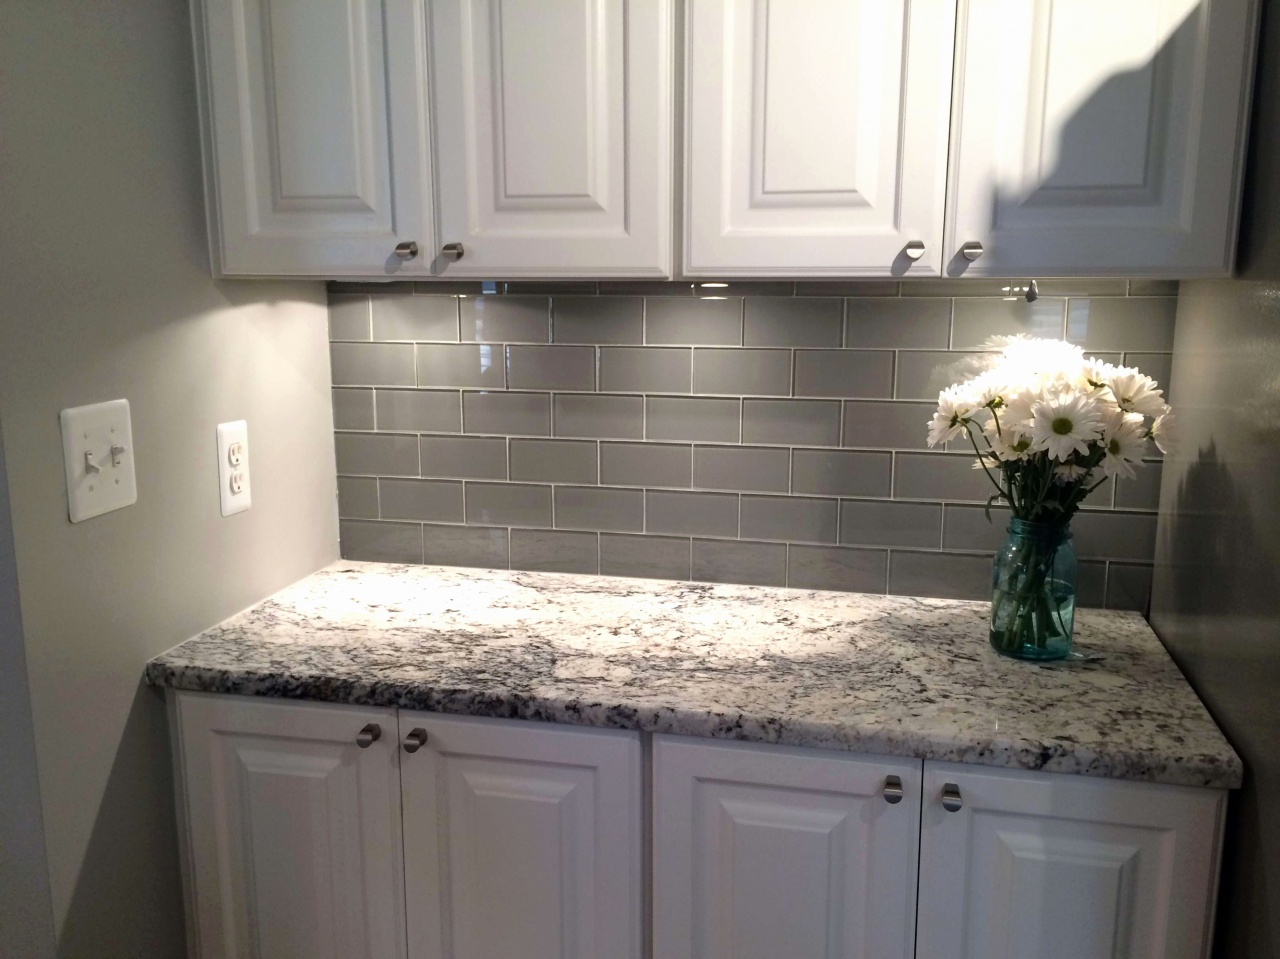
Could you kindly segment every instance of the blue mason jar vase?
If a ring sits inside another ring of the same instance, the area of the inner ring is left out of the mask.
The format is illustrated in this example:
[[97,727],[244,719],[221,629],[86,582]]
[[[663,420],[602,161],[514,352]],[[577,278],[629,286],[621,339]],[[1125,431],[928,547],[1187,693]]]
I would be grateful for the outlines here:
[[1069,526],[1011,519],[1005,540],[994,559],[989,639],[992,646],[1001,654],[1016,658],[1041,661],[1061,659],[1069,654],[1072,640],[1078,567]]

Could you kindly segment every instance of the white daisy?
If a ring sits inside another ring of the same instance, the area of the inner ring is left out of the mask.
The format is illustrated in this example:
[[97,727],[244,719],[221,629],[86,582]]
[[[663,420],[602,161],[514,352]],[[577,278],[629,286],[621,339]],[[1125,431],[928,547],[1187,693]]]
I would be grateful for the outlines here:
[[1106,387],[1111,379],[1118,371],[1117,367],[1111,364],[1093,357],[1089,357],[1084,360],[1082,371],[1083,382],[1087,387],[1096,390]]
[[1157,389],[1156,381],[1133,368],[1117,367],[1109,379],[1108,384],[1119,407],[1126,412],[1134,412],[1149,416],[1158,416],[1166,409],[1161,390]]
[[952,440],[966,432],[966,425],[971,419],[975,409],[975,402],[966,384],[958,384],[942,391],[939,395],[937,410],[928,424],[929,434],[928,443],[932,446]]
[[987,423],[984,428],[992,451],[1000,461],[1018,461],[1026,458],[1031,454],[1032,438],[1029,432],[1021,430],[1015,425],[1007,423],[1003,417],[1000,423],[1000,428],[997,432],[995,421]]
[[1168,455],[1172,448],[1172,432],[1174,428],[1174,415],[1169,407],[1165,406],[1163,412],[1156,416],[1148,431],[1148,435],[1154,440],[1155,444],[1162,454]]
[[1106,452],[1100,466],[1104,474],[1109,477],[1120,476],[1131,479],[1136,475],[1131,464],[1140,462],[1145,449],[1145,431],[1143,427],[1144,419],[1140,414],[1119,412],[1108,418],[1105,428],[1103,442]]
[[1032,408],[1032,449],[1045,451],[1053,459],[1064,462],[1074,453],[1087,454],[1089,444],[1102,436],[1102,424],[1098,404],[1092,397],[1064,391],[1036,402]]
[[1086,476],[1089,471],[1083,466],[1073,462],[1066,462],[1058,465],[1054,467],[1054,481],[1060,484],[1065,484],[1073,482]]

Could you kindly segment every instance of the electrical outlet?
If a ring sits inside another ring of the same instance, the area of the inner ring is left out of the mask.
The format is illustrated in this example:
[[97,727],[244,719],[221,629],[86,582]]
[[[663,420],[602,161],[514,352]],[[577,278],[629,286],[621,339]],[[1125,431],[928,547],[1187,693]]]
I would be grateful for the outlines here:
[[246,420],[217,425],[218,468],[221,511],[223,516],[228,516],[250,509],[251,497],[249,473],[249,456]]

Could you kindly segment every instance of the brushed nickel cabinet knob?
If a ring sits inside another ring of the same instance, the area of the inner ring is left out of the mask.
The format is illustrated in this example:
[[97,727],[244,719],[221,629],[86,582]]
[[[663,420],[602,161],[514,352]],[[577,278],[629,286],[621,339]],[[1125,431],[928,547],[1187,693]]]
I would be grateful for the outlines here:
[[907,243],[903,251],[908,258],[912,260],[918,260],[923,256],[926,250],[925,244],[921,241],[915,240]]
[[883,790],[883,795],[886,802],[890,804],[897,804],[903,799],[904,791],[901,778],[897,775],[889,775],[886,778]]
[[379,739],[381,735],[381,728],[379,724],[373,723],[368,723],[361,729],[356,738],[357,745],[361,748],[367,748]]
[[396,246],[394,251],[396,256],[403,260],[408,261],[416,258],[419,252],[418,244],[414,241],[405,241],[400,243]]
[[465,251],[462,243],[448,243],[443,246],[441,250],[441,255],[446,261],[455,262],[463,258]]
[[941,795],[942,805],[947,812],[956,812],[960,810],[963,804],[960,789],[956,784],[950,783],[946,783],[943,788]]
[[411,754],[416,752],[424,746],[425,746],[428,740],[428,735],[425,729],[420,727],[416,727],[409,732],[405,737],[402,744],[404,751]]
[[960,252],[967,260],[972,261],[976,260],[984,253],[984,246],[979,242],[975,241],[971,241],[964,244],[961,248]]

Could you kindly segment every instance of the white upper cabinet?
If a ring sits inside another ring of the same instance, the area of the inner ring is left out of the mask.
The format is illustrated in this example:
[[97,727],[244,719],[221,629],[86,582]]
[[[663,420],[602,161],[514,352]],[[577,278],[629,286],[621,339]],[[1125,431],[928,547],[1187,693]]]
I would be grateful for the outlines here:
[[180,815],[185,822],[184,842],[191,955],[224,959],[402,959],[405,947],[400,790],[394,710],[259,700],[241,696],[180,693],[171,712],[179,748]]
[[640,959],[642,938],[641,751],[638,733],[401,711],[405,857],[409,959]]
[[196,0],[193,7],[204,129],[207,188],[215,268],[228,275],[394,276],[423,270],[423,258],[403,259],[395,254],[397,244],[415,242],[428,251],[435,247],[422,82],[426,75],[425,13],[418,4],[393,0]]
[[673,959],[913,959],[921,773],[920,761],[847,755],[746,744],[722,744],[658,735],[654,741],[654,787],[653,956]]
[[942,238],[956,0],[688,0],[684,268],[689,276],[736,275],[838,276],[939,275],[943,261]]
[[1046,959],[1202,959],[1208,957],[1225,792],[1022,771],[991,770],[929,762],[925,763],[916,959],[987,959],[1003,957]]
[[462,244],[461,259],[438,258],[432,269],[448,277],[669,276],[671,269],[673,24],[670,0],[429,0],[436,177],[441,244]]
[[[1245,0],[959,0],[945,270],[948,275],[1226,275],[1232,266],[1257,4]],[[961,253],[966,244],[981,244],[982,253],[971,262]]]

